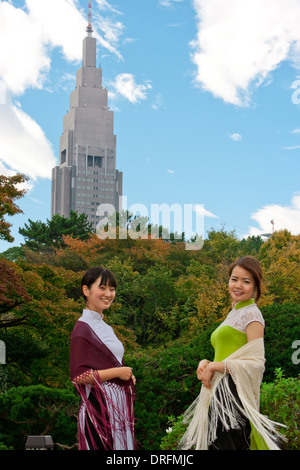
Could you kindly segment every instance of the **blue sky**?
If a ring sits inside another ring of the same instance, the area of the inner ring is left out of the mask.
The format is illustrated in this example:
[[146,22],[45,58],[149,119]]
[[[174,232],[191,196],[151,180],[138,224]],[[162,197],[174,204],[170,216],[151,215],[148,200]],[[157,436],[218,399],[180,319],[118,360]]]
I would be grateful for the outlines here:
[[[109,91],[109,105],[115,113],[115,133],[117,137],[117,168],[124,173],[124,193],[129,207],[138,203],[150,208],[151,204],[203,204],[205,209],[204,229],[235,230],[238,237],[269,232],[274,219],[275,230],[286,228],[294,234],[300,234],[300,5],[296,0],[138,0],[93,0],[93,29],[98,41],[98,62],[103,70],[103,82]],[[81,66],[82,44],[87,23],[88,1],[64,0],[0,0],[0,172],[10,175],[17,171],[26,173],[30,178],[27,195],[18,202],[24,214],[8,219],[13,225],[14,244],[0,241],[0,251],[24,242],[18,231],[29,219],[46,221],[50,216],[51,194],[51,168],[58,163],[58,150],[63,118],[69,107],[69,95],[74,88],[76,71]]]

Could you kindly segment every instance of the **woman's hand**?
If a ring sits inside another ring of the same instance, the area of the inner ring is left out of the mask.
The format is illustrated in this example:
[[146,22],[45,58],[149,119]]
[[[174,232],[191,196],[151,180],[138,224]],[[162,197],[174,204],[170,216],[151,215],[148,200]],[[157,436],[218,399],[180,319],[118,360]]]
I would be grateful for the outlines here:
[[197,369],[197,376],[198,380],[202,380],[203,374],[204,371],[207,366],[207,365],[211,362],[206,359],[204,359],[200,361]]
[[129,367],[120,367],[119,370],[119,374],[118,376],[121,380],[128,381],[132,378],[134,377],[132,371],[133,370]]
[[201,380],[203,385],[207,388],[211,388],[211,383],[214,373],[217,372],[224,374],[226,371],[227,375],[229,372],[227,368],[226,370],[225,362],[210,362],[208,361],[201,364],[203,362],[202,360],[199,364],[197,371],[197,377],[198,375],[198,369],[203,369],[203,373],[199,371],[199,377],[197,378],[202,377],[198,380]]
[[78,384],[94,385],[95,379],[94,374],[99,378],[101,382],[109,381],[116,378],[120,378],[121,380],[128,381],[132,378],[135,385],[136,381],[134,376],[130,367],[116,367],[102,370],[93,370],[95,371],[90,370],[83,373],[77,377],[72,380]]
[[203,385],[207,388],[211,388],[211,381],[213,377],[215,371],[213,362],[210,362],[205,368],[202,374],[202,376],[201,380]]

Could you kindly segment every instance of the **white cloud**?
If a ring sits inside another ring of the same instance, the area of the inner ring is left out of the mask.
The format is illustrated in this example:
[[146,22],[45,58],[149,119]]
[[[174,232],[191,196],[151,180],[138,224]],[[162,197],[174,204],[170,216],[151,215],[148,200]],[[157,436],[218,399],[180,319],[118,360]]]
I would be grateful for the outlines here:
[[299,149],[300,147],[300,145],[297,145],[293,146],[289,146],[283,148],[286,150],[290,150]]
[[112,99],[116,99],[119,97],[123,97],[127,99],[132,103],[135,104],[142,100],[145,100],[147,97],[147,91],[152,88],[151,84],[148,82],[145,84],[138,84],[136,83],[134,75],[127,73],[123,73],[116,76],[115,81],[110,83],[109,87],[110,89],[110,95]]
[[[60,48],[65,58],[69,61],[80,61],[82,57],[82,40],[85,34],[87,19],[81,11],[76,0],[26,0],[26,10],[15,7],[11,4],[0,0],[0,43],[1,47],[0,64],[0,80],[4,81],[11,92],[16,95],[23,94],[28,87],[42,88],[47,74],[50,70],[51,64],[51,53],[54,48]],[[114,54],[121,59],[123,59],[118,49],[124,26],[121,22],[95,13],[94,18],[94,34],[101,46]]]
[[198,215],[201,215],[205,217],[213,218],[217,218],[219,217],[204,208],[204,205],[198,204],[197,204],[193,206],[193,208]]
[[266,81],[282,61],[289,59],[295,67],[300,67],[300,5],[298,0],[227,0],[193,0],[193,5],[196,13],[198,30],[196,39],[191,43],[192,49],[192,60],[196,66],[195,83],[199,85],[205,90],[229,103],[239,106],[249,105],[252,90]]
[[109,18],[105,18],[100,15],[94,16],[93,25],[102,32],[100,36],[96,30],[94,35],[99,42],[101,46],[105,48],[117,56],[120,60],[124,60],[122,56],[118,49],[119,43],[124,29],[124,25],[119,21],[115,21]]
[[[60,49],[65,59],[70,62],[82,60],[82,43],[87,24],[86,12],[81,11],[78,0],[25,0],[24,8],[17,8],[10,2],[0,0],[0,44],[1,48],[0,61],[0,160],[3,171],[17,171],[25,173],[34,180],[39,177],[46,178],[51,178],[51,168],[57,164],[51,144],[38,124],[27,114],[12,103],[9,99],[16,101],[17,97],[23,94],[30,88],[45,89],[53,91],[49,86],[49,75],[51,67],[51,55],[54,48]],[[94,33],[102,48],[105,48],[122,60],[122,57],[118,49],[121,36],[124,28],[123,24],[119,21],[95,14]],[[137,85],[133,82],[125,81],[123,91],[119,89],[119,93],[134,102],[144,98],[147,86]],[[105,0],[98,0],[98,6],[101,10],[106,9],[109,14],[121,14]],[[64,81],[69,80],[70,76],[64,75],[54,87],[62,86]]]
[[5,104],[6,100],[6,92],[7,94],[6,84],[2,81],[0,79],[0,104]]
[[16,94],[21,94],[29,87],[41,88],[43,82],[44,74],[49,71],[50,67],[51,61],[44,43],[41,39],[43,33],[42,28],[37,22],[22,10],[14,7],[6,2],[0,2],[0,42],[1,46],[0,63],[0,77],[6,85],[7,89]]
[[[69,61],[80,60],[82,56],[82,40],[87,24],[87,19],[79,9],[77,0],[26,0],[27,5],[30,17],[34,19],[42,26],[44,35],[41,39],[48,42],[53,47],[61,47],[65,56]],[[119,41],[123,31],[124,26],[121,22],[109,17],[105,17],[99,14],[94,9],[93,14],[92,23],[94,31],[94,37],[96,37],[100,45],[121,59],[123,59],[118,49]],[[108,2],[99,2],[99,8],[108,10],[110,14],[119,12],[110,6]]]
[[164,7],[169,7],[174,5],[174,4],[182,2],[184,0],[159,0],[159,4]]
[[253,213],[250,217],[259,224],[259,228],[254,227],[250,227],[248,235],[260,235],[271,232],[271,220],[274,220],[274,230],[281,230],[285,229],[289,231],[294,235],[300,235],[300,193],[296,193],[292,198],[290,205],[286,206],[282,206],[277,204],[273,204],[267,205]]
[[174,170],[170,169],[167,169],[167,172],[171,174],[174,174]]
[[71,61],[76,60],[80,60],[82,56],[82,36],[87,25],[87,21],[78,9],[76,0],[26,0],[26,4],[28,11],[28,16],[30,20],[36,22],[37,27],[41,30],[41,34],[40,41],[54,47],[58,47],[62,48],[63,53],[67,59]]
[[123,14],[121,12],[114,7],[106,0],[96,0],[97,5],[100,10],[105,10],[119,14]]
[[233,133],[228,136],[234,141],[238,141],[242,139],[242,135],[238,133]]
[[11,171],[24,173],[35,180],[39,177],[46,178],[51,178],[51,170],[56,164],[54,153],[52,147],[40,126],[27,114],[19,108],[8,101],[5,105],[0,105],[0,139],[1,143],[0,150],[0,161],[6,168],[5,174],[11,174]]
[[157,93],[154,98],[154,102],[152,103],[151,108],[156,111],[162,108],[164,104],[164,100],[163,97],[161,93]]

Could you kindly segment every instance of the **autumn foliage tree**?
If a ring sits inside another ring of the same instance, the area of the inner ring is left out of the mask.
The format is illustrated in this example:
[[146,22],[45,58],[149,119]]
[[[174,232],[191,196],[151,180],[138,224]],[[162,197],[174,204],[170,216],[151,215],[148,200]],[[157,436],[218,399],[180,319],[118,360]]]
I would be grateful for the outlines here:
[[[0,321],[23,320],[9,328],[0,328],[0,339],[7,344],[7,389],[15,388],[8,397],[18,396],[17,386],[28,386],[28,396],[32,397],[29,387],[42,385],[51,388],[71,390],[69,375],[69,344],[71,332],[84,307],[80,289],[81,277],[89,267],[100,265],[114,271],[118,284],[114,303],[105,314],[105,318],[125,345],[125,362],[133,367],[138,381],[136,414],[138,438],[149,448],[156,449],[167,424],[167,417],[174,413],[180,413],[194,397],[199,386],[195,374],[195,367],[202,354],[213,356],[209,336],[231,309],[231,304],[227,289],[229,264],[241,256],[251,254],[259,259],[263,269],[265,281],[259,305],[266,320],[265,340],[266,348],[266,380],[272,381],[275,367],[282,367],[288,376],[297,376],[299,369],[291,360],[291,341],[299,339],[299,291],[300,279],[299,246],[300,238],[287,231],[276,232],[265,242],[258,236],[239,241],[234,232],[210,230],[201,250],[187,251],[184,242],[150,238],[101,239],[93,232],[85,239],[68,234],[61,234],[61,243],[49,245],[52,251],[25,248],[23,256],[12,262],[2,259],[0,267],[4,274],[0,283]],[[7,419],[13,420],[7,403],[5,409]],[[37,429],[26,423],[26,432]],[[21,390],[22,397],[27,397],[27,390]],[[52,426],[59,437],[59,426]],[[71,444],[70,435],[66,436],[66,442]]]
[[8,222],[5,218],[7,216],[12,216],[23,212],[17,205],[15,201],[23,197],[27,190],[19,186],[27,181],[28,179],[25,175],[21,174],[17,174],[9,177],[8,176],[0,175],[0,239],[3,239],[9,242],[15,241],[11,234],[11,228],[12,224]]
[[260,259],[265,272],[265,277],[268,283],[268,289],[275,302],[299,302],[300,296],[300,235],[294,236],[286,230],[282,230],[274,233],[261,248],[260,253]]
[[15,313],[17,307],[23,305],[31,300],[23,283],[20,271],[14,264],[2,258],[0,261],[1,280],[0,285],[0,328],[9,328],[17,325],[25,321],[26,315]]

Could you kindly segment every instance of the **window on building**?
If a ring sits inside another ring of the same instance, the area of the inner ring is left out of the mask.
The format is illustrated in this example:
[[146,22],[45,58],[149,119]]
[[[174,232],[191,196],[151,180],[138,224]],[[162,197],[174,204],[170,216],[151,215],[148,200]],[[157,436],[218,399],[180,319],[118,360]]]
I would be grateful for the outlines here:
[[95,158],[95,164],[94,162],[95,167],[103,168],[102,167],[102,157],[98,156],[93,157]]
[[66,149],[62,151],[61,154],[61,164],[65,163],[66,161]]

